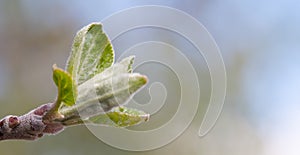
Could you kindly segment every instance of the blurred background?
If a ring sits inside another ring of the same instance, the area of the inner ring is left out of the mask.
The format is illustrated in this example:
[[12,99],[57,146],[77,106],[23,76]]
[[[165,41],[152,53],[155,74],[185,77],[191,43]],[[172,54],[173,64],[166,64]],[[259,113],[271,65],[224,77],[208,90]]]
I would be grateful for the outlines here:
[[[56,89],[52,81],[51,65],[55,63],[62,68],[69,54],[75,32],[83,26],[95,21],[100,21],[115,12],[135,6],[146,5],[160,5],[173,7],[186,12],[200,21],[214,37],[221,51],[225,63],[228,81],[227,94],[223,110],[215,127],[204,137],[197,137],[198,130],[211,92],[209,72],[202,56],[194,55],[195,49],[187,50],[185,53],[196,68],[200,80],[201,92],[201,103],[196,117],[185,133],[171,143],[161,148],[145,152],[129,152],[114,148],[100,141],[84,126],[69,128],[56,136],[49,136],[33,142],[19,141],[6,141],[0,142],[1,154],[10,155],[22,154],[27,155],[37,154],[42,155],[61,154],[65,155],[98,154],[112,154],[116,155],[139,154],[153,155],[158,154],[185,154],[226,155],[280,155],[284,154],[293,155],[300,155],[300,94],[300,29],[300,4],[297,0],[233,1],[227,2],[219,0],[154,0],[150,1],[142,0],[129,0],[125,1],[107,0],[64,1],[54,0],[50,1],[18,0],[1,0],[0,6],[0,118],[9,114],[20,115],[43,103],[50,102],[55,99]],[[167,121],[176,110],[178,103],[167,104],[178,100],[178,82],[171,71],[158,65],[151,67],[144,65],[136,69],[157,78],[150,78],[150,83],[159,80],[168,82],[168,98],[162,110],[153,116],[153,120],[144,126],[159,126],[158,120]],[[141,33],[145,35],[150,34],[155,38],[170,39],[167,32],[162,33],[158,30],[144,29],[123,35],[138,37]],[[117,55],[121,54],[129,41],[121,38],[113,41]],[[180,36],[173,36],[178,48],[184,48],[189,46],[181,42]],[[137,100],[149,100],[149,94],[145,91],[141,91]],[[153,67],[155,67],[157,72],[153,72]]]

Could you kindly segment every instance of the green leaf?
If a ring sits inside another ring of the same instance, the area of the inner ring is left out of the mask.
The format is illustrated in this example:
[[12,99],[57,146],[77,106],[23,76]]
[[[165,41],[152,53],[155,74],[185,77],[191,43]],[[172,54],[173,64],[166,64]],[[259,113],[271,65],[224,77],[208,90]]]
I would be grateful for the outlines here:
[[135,73],[123,73],[115,75],[111,74],[111,76],[103,75],[101,74],[105,74],[108,72],[103,72],[78,87],[78,91],[79,93],[77,103],[75,106],[78,111],[83,118],[92,116],[96,114],[103,113],[108,111],[115,107],[125,104],[128,99],[139,89],[147,83],[147,79],[146,76]]
[[148,121],[150,116],[147,114],[141,111],[124,107],[117,107],[113,109],[112,110],[112,111],[89,118],[86,122],[89,123],[101,125],[113,126],[118,127],[125,127],[134,125],[138,124],[142,122]]
[[[147,83],[147,77],[136,73],[132,73],[132,65],[134,60],[134,56],[128,57],[113,65],[114,59],[114,52],[111,44],[108,38],[102,29],[102,25],[99,23],[92,23],[79,30],[74,39],[71,53],[68,59],[65,71],[56,67],[53,68],[53,77],[55,82],[58,87],[58,92],[57,104],[52,110],[54,114],[59,114],[56,120],[60,121],[66,125],[72,125],[81,124],[87,121],[97,124],[103,124],[122,127],[133,125],[148,120],[150,116],[143,112],[133,109],[126,108],[119,106],[124,104],[142,87]],[[61,106],[60,103],[65,103],[66,106]],[[77,93],[77,85],[78,87],[78,96]]]
[[61,103],[62,102],[69,106],[75,104],[77,95],[77,90],[75,85],[70,74],[59,68],[55,65],[53,65],[53,79],[55,83],[58,88],[58,95],[56,104],[60,104],[56,106],[59,107]]
[[91,23],[80,30],[75,37],[74,40],[71,54],[67,62],[66,70],[71,74],[77,85],[79,85],[95,76],[96,74],[100,73],[113,64],[114,58],[114,52],[111,44],[108,38],[102,29],[102,25],[99,23]]
[[132,73],[132,65],[134,61],[134,56],[130,56],[125,58],[118,63],[115,64],[105,70],[100,74],[96,75],[93,79],[94,80],[89,80],[89,82],[100,81],[104,80],[113,76],[124,73]]
[[132,73],[133,69],[132,70],[132,65],[134,61],[135,56],[130,56],[128,57],[127,57],[122,60],[121,60],[119,64],[114,65],[115,69],[113,70],[117,70],[116,69],[119,65],[123,67],[119,67],[123,69],[123,70],[119,72],[125,72]]

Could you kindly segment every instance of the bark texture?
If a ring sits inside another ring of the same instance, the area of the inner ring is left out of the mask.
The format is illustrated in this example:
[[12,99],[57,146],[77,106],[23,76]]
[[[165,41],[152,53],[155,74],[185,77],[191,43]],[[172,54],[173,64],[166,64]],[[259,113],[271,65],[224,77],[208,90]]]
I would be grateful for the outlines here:
[[64,126],[59,122],[54,122],[56,121],[51,120],[47,117],[43,117],[53,108],[54,104],[53,103],[49,103],[40,106],[31,111],[24,115],[20,116],[9,115],[0,120],[0,141],[3,140],[15,139],[22,140],[35,140],[42,137],[45,134],[55,134],[63,130]]

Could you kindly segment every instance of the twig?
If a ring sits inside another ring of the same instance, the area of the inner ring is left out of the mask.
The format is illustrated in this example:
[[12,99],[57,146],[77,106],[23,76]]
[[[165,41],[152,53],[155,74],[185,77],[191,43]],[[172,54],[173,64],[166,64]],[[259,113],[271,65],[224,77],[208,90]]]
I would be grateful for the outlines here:
[[5,140],[11,139],[28,140],[35,140],[42,137],[45,134],[56,134],[60,132],[64,129],[64,125],[62,125],[62,123],[54,121],[48,118],[52,118],[50,117],[45,118],[46,114],[53,108],[54,104],[53,103],[49,103],[40,106],[31,111],[24,115],[20,116],[9,115],[0,120],[0,141]]

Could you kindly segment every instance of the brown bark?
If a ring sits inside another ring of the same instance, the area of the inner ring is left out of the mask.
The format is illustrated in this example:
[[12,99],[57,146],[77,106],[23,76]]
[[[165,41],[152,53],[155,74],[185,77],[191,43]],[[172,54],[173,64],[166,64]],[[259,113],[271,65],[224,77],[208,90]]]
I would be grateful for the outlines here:
[[31,111],[26,114],[21,116],[17,116],[9,115],[0,120],[0,141],[3,140],[13,139],[30,140],[35,140],[42,137],[45,134],[55,134],[63,130],[65,128],[64,127],[60,122],[56,122],[52,120],[46,119],[45,118],[46,114],[53,108],[54,104],[53,103],[49,103],[40,106]]

